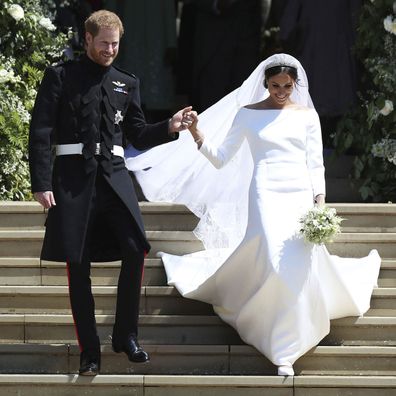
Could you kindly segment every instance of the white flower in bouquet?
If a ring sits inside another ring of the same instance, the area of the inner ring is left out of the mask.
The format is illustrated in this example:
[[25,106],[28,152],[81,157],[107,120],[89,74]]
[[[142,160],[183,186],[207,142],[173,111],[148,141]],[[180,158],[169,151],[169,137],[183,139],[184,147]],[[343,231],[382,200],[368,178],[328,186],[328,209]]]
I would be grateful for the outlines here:
[[16,4],[11,4],[7,9],[8,14],[12,16],[14,19],[14,20],[18,22],[20,20],[24,18],[24,11],[22,7],[20,5]]
[[56,30],[56,28],[53,24],[50,19],[46,17],[42,17],[41,19],[40,17],[39,23],[41,26],[50,31],[52,31]]
[[384,19],[383,23],[384,25],[384,29],[389,32],[396,35],[396,19],[394,20],[391,15],[389,15]]
[[393,104],[394,103],[390,100],[385,100],[385,102],[384,106],[380,111],[379,109],[379,113],[385,116],[389,115],[394,109]]
[[344,219],[338,216],[334,208],[330,208],[326,206],[315,206],[300,218],[300,226],[301,224],[300,232],[306,241],[315,244],[323,244],[331,241],[341,231],[340,224]]

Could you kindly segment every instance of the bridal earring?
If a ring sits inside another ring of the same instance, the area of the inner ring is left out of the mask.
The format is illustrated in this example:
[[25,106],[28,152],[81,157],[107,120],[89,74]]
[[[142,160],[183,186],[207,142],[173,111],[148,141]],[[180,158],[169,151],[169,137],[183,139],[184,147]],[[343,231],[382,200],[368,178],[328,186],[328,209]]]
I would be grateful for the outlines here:
[[280,365],[282,366],[278,366],[278,375],[281,376],[292,376],[294,375],[294,371],[292,366],[290,365]]

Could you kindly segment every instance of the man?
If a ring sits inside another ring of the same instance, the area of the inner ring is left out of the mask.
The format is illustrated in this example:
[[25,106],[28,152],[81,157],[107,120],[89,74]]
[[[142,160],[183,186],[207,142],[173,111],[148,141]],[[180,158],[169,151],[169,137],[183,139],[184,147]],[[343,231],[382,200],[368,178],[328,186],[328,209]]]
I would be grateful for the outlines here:
[[[137,328],[139,309],[139,300],[144,258],[151,247],[146,239],[141,216],[132,182],[125,167],[122,148],[124,135],[137,148],[142,150],[178,139],[178,132],[189,125],[187,114],[191,107],[181,110],[169,120],[150,125],[146,124],[140,105],[139,80],[134,76],[111,66],[118,53],[119,41],[123,33],[122,23],[116,14],[102,10],[93,13],[85,22],[86,34],[86,54],[78,60],[47,68],[37,96],[30,128],[29,149],[32,189],[35,198],[44,208],[49,209],[41,259],[67,262],[71,306],[81,353],[79,374],[84,375],[96,375],[100,369],[100,342],[97,334],[90,278],[90,261],[110,261],[122,259],[119,281],[115,321],[111,343],[115,352],[125,352],[131,362],[145,362],[150,359],[137,340]],[[51,173],[51,144],[55,144],[56,155]]]

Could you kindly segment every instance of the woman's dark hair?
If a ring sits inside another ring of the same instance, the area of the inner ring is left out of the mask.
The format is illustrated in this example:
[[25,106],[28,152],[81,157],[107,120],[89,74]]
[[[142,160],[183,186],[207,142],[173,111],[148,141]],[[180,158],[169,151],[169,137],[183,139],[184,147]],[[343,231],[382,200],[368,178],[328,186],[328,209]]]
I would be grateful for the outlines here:
[[265,77],[264,82],[264,87],[268,89],[268,85],[267,82],[270,77],[283,73],[288,74],[296,83],[298,79],[297,70],[295,67],[289,66],[285,66],[279,65],[281,66],[277,66],[271,67],[265,70],[264,77]]

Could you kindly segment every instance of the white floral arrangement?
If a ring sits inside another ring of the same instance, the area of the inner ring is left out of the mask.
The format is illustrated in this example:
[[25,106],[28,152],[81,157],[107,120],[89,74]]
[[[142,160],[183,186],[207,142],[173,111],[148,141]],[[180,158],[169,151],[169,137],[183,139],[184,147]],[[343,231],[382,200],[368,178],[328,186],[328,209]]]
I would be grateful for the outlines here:
[[392,15],[388,15],[384,20],[383,22],[384,24],[384,29],[388,32],[396,35],[396,18],[393,18]]
[[392,101],[387,99],[386,101],[385,99],[384,105],[379,111],[380,114],[384,116],[388,116],[394,109],[393,103]]
[[17,22],[24,18],[25,15],[24,10],[20,5],[16,4],[11,4],[7,9],[8,14],[12,16],[16,22]]
[[28,137],[30,120],[38,85],[42,78],[45,67],[62,59],[62,54],[68,46],[69,33],[65,34],[56,31],[56,27],[53,23],[57,4],[52,0],[0,0],[0,165],[0,200],[22,200],[31,198],[27,151]]
[[384,138],[383,139],[375,143],[372,147],[371,152],[374,157],[383,158],[396,165],[396,139]]
[[338,216],[335,209],[324,206],[315,206],[299,219],[301,227],[300,230],[300,234],[304,237],[305,241],[315,244],[322,244],[332,242],[335,236],[341,232],[340,224],[344,219]]

